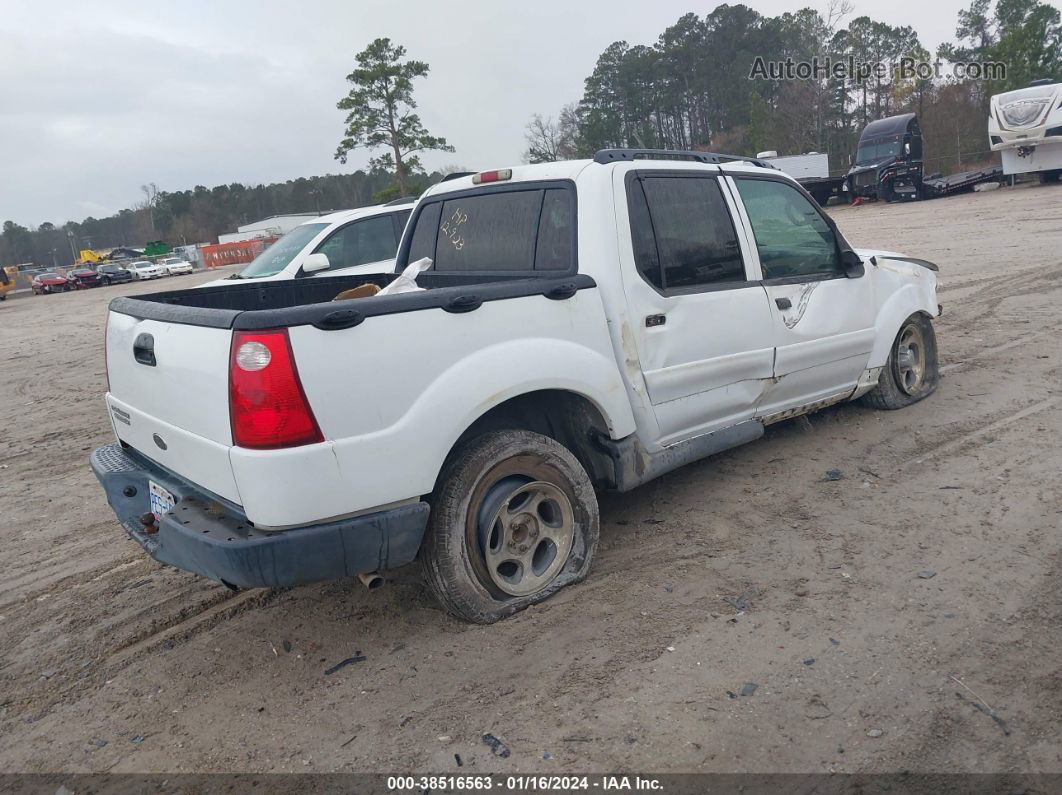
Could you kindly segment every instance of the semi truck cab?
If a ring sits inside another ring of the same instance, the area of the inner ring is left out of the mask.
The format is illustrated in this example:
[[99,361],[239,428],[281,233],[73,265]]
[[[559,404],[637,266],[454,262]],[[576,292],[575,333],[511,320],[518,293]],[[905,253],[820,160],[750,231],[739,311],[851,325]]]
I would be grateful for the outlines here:
[[847,189],[853,197],[880,198],[888,202],[895,199],[916,200],[923,197],[923,146],[922,135],[916,114],[909,113],[877,120],[867,125],[860,136],[854,163],[846,176]]

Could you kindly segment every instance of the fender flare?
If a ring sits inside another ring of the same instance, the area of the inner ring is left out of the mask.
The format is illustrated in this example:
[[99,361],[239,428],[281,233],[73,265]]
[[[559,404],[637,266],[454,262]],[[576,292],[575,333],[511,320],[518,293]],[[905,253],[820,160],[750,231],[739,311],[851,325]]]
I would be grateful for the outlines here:
[[891,295],[878,312],[875,322],[875,342],[868,361],[868,368],[883,367],[887,362],[896,336],[905,320],[915,314],[920,312],[932,317],[937,315],[937,307],[933,300],[914,284],[906,284]]

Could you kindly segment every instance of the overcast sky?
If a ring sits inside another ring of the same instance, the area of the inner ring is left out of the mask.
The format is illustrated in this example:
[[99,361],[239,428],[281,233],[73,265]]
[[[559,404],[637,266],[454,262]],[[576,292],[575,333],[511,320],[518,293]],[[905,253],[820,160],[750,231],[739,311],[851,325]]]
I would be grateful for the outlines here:
[[[387,35],[432,67],[429,76],[415,84],[419,110],[429,132],[447,137],[456,153],[430,153],[422,158],[428,169],[453,163],[480,170],[517,163],[524,148],[523,126],[534,111],[548,115],[581,95],[582,84],[602,50],[613,41],[652,44],[662,30],[690,10],[703,16],[718,3],[685,0],[547,0],[519,4],[502,0],[390,0],[254,0],[186,0],[182,2],[53,0],[48,3],[0,0],[0,217],[28,225],[106,216],[137,201],[145,181],[169,191],[234,182],[253,184],[358,169],[370,155],[356,150],[342,167],[332,157],[344,125],[335,102],[349,90],[344,78],[354,66],[354,55],[374,38]],[[953,37],[957,13],[970,0],[893,0],[887,3],[854,0],[855,11],[895,25],[912,24],[929,50]],[[822,9],[826,0],[816,3],[752,0],[746,3],[767,16],[809,5]]]

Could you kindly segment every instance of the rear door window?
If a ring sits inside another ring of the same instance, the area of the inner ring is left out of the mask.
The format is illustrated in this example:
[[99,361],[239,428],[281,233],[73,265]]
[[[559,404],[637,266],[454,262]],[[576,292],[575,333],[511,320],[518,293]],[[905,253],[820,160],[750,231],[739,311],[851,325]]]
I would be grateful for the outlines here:
[[535,241],[535,227],[541,204],[542,196],[540,191],[501,192],[450,200],[443,203],[434,268],[440,271],[475,271],[532,270]]
[[539,225],[535,261],[535,270],[567,270],[572,265],[573,219],[570,193],[562,189],[550,189],[545,191]]
[[427,256],[434,260],[433,269],[442,272],[543,271],[561,271],[570,269],[574,262],[574,204],[570,191],[562,187],[525,190],[493,191],[447,199],[426,205],[417,216],[411,238],[408,262]]
[[746,281],[745,267],[735,229],[718,182],[715,178],[667,175],[642,177],[629,187],[629,203],[634,251],[639,271],[647,281],[665,292],[707,289]]

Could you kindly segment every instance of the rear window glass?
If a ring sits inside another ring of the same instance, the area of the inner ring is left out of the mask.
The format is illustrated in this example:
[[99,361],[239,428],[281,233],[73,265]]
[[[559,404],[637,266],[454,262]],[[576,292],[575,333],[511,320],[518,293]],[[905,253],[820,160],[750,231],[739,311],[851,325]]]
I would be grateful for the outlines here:
[[574,210],[570,191],[559,188],[537,190],[497,191],[471,196],[461,196],[426,205],[416,219],[407,260],[411,262],[426,256],[434,260],[434,269],[438,271],[460,272],[550,270],[568,270],[574,262]]
[[573,240],[572,227],[573,217],[570,192],[562,189],[545,190],[540,220],[535,260],[535,270],[566,270],[572,265],[572,244]]

